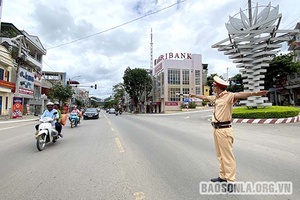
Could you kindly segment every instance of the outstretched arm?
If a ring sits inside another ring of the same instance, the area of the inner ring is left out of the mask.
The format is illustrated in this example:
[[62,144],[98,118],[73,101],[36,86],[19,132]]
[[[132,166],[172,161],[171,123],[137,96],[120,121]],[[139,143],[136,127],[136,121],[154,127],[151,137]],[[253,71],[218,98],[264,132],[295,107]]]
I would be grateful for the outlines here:
[[234,93],[234,98],[237,99],[242,99],[252,96],[262,96],[267,94],[269,92],[266,90],[262,90],[264,91],[252,92],[240,92]]
[[192,99],[193,97],[198,98],[204,100],[208,100],[207,97],[208,96],[202,95],[189,94],[189,95]]

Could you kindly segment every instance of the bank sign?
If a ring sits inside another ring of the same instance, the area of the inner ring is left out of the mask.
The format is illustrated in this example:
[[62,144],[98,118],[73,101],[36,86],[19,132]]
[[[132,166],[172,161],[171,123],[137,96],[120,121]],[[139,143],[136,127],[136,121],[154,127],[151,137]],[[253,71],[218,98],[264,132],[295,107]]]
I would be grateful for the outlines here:
[[19,75],[19,93],[22,94],[33,95],[34,93],[34,74],[24,69],[20,68]]
[[154,61],[154,65],[155,65],[162,61],[162,60],[169,59],[192,59],[192,54],[190,53],[178,53],[168,52],[170,53],[166,53],[161,55],[156,59]]

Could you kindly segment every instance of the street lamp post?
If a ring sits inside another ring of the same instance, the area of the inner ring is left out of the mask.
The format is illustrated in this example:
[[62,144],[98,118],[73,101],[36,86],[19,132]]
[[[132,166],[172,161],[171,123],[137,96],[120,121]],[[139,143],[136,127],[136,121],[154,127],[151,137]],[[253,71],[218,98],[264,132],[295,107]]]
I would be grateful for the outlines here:
[[71,78],[70,77],[68,83],[69,81],[69,86],[70,84],[70,83],[73,79],[82,77],[79,75],[80,76],[75,76]]

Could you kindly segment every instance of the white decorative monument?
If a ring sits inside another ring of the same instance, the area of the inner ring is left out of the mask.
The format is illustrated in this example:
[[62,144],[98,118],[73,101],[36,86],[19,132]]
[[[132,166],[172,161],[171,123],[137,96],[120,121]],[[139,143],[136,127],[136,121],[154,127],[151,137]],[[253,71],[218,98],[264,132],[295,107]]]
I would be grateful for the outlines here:
[[[243,82],[245,91],[250,92],[256,92],[264,89],[264,74],[267,70],[265,69],[269,66],[268,62],[272,60],[274,55],[276,54],[281,45],[280,43],[285,42],[290,40],[290,35],[296,30],[278,30],[282,16],[279,12],[279,6],[272,7],[270,2],[267,6],[258,6],[258,4],[252,8],[250,0],[248,3],[248,18],[242,9],[234,17],[229,16],[229,22],[225,24],[228,31],[228,38],[221,41],[213,45],[212,48],[218,48],[219,51],[224,51],[224,55],[229,55],[229,59],[233,59],[233,63],[237,63],[237,68],[241,68],[240,71],[245,78]],[[270,106],[273,104],[265,102],[269,99],[266,97],[249,97],[246,101],[240,101],[247,106],[253,107],[262,106]],[[253,8],[254,12],[251,12]]]

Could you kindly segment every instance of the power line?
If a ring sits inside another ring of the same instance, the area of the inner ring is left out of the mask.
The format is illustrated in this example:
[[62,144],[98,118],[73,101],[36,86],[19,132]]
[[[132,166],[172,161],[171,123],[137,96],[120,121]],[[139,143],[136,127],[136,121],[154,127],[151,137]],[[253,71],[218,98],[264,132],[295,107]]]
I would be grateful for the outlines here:
[[126,25],[139,20],[148,16],[154,15],[155,14],[172,7],[176,5],[178,5],[188,0],[182,0],[180,1],[175,2],[177,3],[172,4],[161,9],[144,15],[144,16],[139,17],[124,23],[111,28],[105,30],[97,33],[80,38],[77,39],[72,41],[55,46],[48,48],[47,50],[58,48],[66,45],[80,41],[86,39],[93,37],[97,35],[99,35],[106,32],[113,30]]

